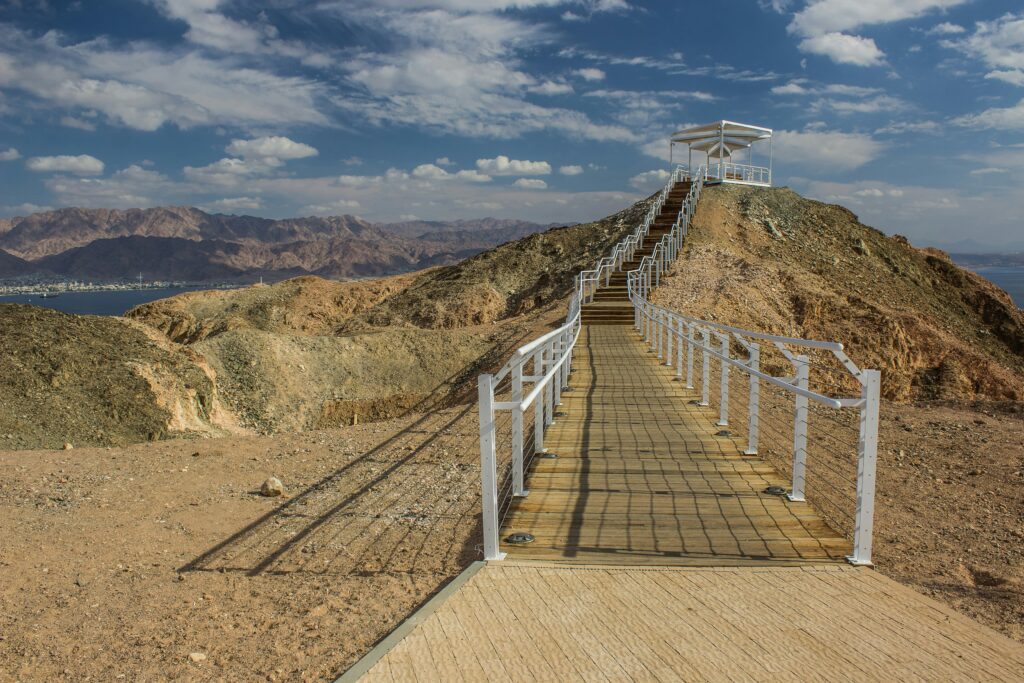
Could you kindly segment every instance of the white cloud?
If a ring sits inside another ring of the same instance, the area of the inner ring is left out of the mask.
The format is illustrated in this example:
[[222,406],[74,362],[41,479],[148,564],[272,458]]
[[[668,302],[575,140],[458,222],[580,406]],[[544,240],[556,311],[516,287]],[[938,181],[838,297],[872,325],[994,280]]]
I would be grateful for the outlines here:
[[544,180],[531,178],[519,178],[512,184],[516,187],[532,190],[539,190],[547,188],[547,184]]
[[11,147],[6,150],[0,152],[0,161],[12,161],[20,159],[21,155],[16,148]]
[[70,116],[63,116],[60,120],[60,124],[65,127],[88,131],[95,131],[97,127],[94,122]]
[[796,13],[789,27],[792,32],[805,36],[811,36],[853,30],[863,26],[889,23],[919,17],[932,11],[946,9],[962,4],[968,0],[810,0],[804,9]]
[[439,166],[445,167],[455,165],[448,157],[440,157],[435,160],[435,164]]
[[1016,86],[1020,86],[1024,87],[1024,70],[1018,69],[1012,70],[997,70],[989,72],[985,76],[986,79],[990,79],[999,80]]
[[991,108],[976,114],[966,115],[953,119],[953,123],[970,128],[983,128],[1017,130],[1024,130],[1024,98],[1014,106],[1003,108]]
[[12,205],[0,206],[0,216],[6,217],[25,216],[37,213],[54,210],[52,206],[37,205],[32,203],[23,203],[18,205]]
[[559,171],[562,175],[573,176],[582,174],[584,171],[583,167],[579,165],[564,165],[559,168]]
[[960,25],[947,22],[943,22],[933,27],[925,33],[929,35],[952,35],[965,33],[966,29]]
[[530,92],[543,95],[557,95],[572,94],[574,90],[571,84],[557,82],[548,80],[543,82],[539,85],[529,88]]
[[1019,72],[1024,69],[1024,14],[1016,15],[1008,13],[993,21],[980,21],[976,23],[974,31],[971,35],[961,39],[944,41],[943,45],[960,51],[968,56],[979,60],[992,70],[988,77],[1014,82],[1016,76],[1011,72]]
[[893,134],[916,133],[923,133],[938,134],[942,127],[938,122],[929,120],[922,121],[913,121],[893,122],[875,131],[876,134]]
[[351,213],[351,211],[360,209],[362,205],[356,200],[337,200],[333,202],[322,204],[313,204],[304,206],[299,210],[302,215],[327,216]]
[[145,207],[173,201],[182,201],[193,196],[188,186],[173,182],[160,173],[146,169],[138,165],[132,165],[116,172],[107,178],[74,177],[59,175],[46,180],[46,186],[55,196],[61,205],[68,206],[128,208],[133,207]]
[[520,175],[545,175],[550,174],[552,170],[550,164],[544,161],[515,160],[503,155],[488,159],[478,159],[475,164],[479,170],[493,176]]
[[865,134],[823,131],[818,130],[792,131],[775,131],[774,155],[776,159],[790,164],[791,170],[810,168],[818,170],[845,171],[859,168],[880,156],[884,148],[882,143]]
[[784,85],[771,87],[771,91],[773,94],[786,95],[802,95],[812,92],[803,86],[801,81],[797,80],[798,81],[791,81]]
[[451,173],[437,165],[428,163],[417,166],[411,173],[411,177],[423,180],[456,180],[475,183],[479,183],[488,182],[492,180],[491,176],[479,172],[475,170],[463,170],[455,173]]
[[23,92],[40,101],[65,110],[97,112],[113,124],[151,132],[170,122],[184,129],[204,125],[327,124],[328,120],[315,101],[323,87],[301,77],[280,76],[250,67],[244,67],[229,59],[213,59],[195,52],[170,51],[145,42],[132,43],[121,50],[104,39],[64,44],[64,36],[52,31],[38,37],[0,25],[0,87]]
[[635,188],[642,191],[652,191],[665,185],[670,176],[669,172],[663,169],[657,169],[638,174],[630,179],[629,184]]
[[66,172],[81,175],[92,175],[101,174],[104,169],[104,162],[90,155],[58,155],[52,156],[31,157],[25,164],[28,169],[35,172]]
[[583,68],[574,71],[575,74],[586,81],[593,82],[605,80],[606,75],[603,70],[595,68]]
[[878,48],[873,39],[836,32],[831,32],[809,37],[801,41],[798,46],[801,51],[826,56],[836,63],[863,66],[876,66],[884,64],[885,59],[884,53]]
[[1004,174],[1008,173],[1007,169],[999,167],[984,167],[969,171],[969,175],[982,176],[980,175]]
[[416,178],[425,179],[443,179],[449,177],[450,175],[447,171],[433,164],[422,164],[413,169],[411,175]]
[[226,198],[210,202],[206,202],[203,206],[208,210],[219,212],[231,212],[241,210],[258,210],[262,208],[262,200],[257,197],[246,197]]
[[310,145],[296,142],[286,137],[280,136],[265,136],[249,140],[235,139],[224,149],[230,154],[248,159],[272,159],[271,165],[277,165],[277,160],[291,160],[311,157],[317,155],[318,151]]

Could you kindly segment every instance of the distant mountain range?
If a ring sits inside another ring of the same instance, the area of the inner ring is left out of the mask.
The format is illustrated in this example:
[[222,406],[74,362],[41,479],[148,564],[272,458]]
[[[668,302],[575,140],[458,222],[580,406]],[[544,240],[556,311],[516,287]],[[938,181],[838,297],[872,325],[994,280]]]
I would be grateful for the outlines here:
[[415,221],[391,224],[373,224],[355,216],[311,217],[275,220],[248,216],[209,214],[196,208],[174,206],[125,210],[68,208],[0,221],[0,279],[35,274],[111,280],[136,277],[141,271],[145,278],[194,281],[289,277],[306,273],[335,278],[387,275],[450,263],[552,226],[523,221],[489,218],[443,222]]
[[952,253],[951,258],[957,263],[968,268],[1003,267],[1024,267],[1024,251],[1012,253]]

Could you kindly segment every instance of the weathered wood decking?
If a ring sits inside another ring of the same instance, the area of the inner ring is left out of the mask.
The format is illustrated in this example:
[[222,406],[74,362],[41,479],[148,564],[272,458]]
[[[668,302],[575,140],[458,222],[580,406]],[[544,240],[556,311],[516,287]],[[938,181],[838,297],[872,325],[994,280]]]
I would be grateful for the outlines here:
[[661,568],[573,567],[508,562],[488,564],[371,668],[362,681],[755,681],[1019,681],[1024,679],[1024,647],[940,604],[869,569],[835,565],[813,567]]
[[559,458],[536,460],[528,478],[529,496],[518,500],[505,521],[504,532],[529,531],[537,540],[528,546],[503,546],[509,558],[484,565],[446,598],[416,616],[404,638],[383,644],[351,671],[366,681],[904,681],[1024,681],[1024,647],[946,607],[867,568],[853,568],[841,560],[851,545],[824,524],[808,505],[761,493],[765,487],[787,483],[757,456],[745,456],[733,438],[714,436],[719,429],[707,409],[688,403],[694,396],[653,358],[628,326],[601,325],[585,328],[574,355],[573,391],[562,395],[561,416],[545,435],[545,446]]
[[767,486],[787,484],[772,467],[756,456],[743,455],[743,445],[731,437],[720,437],[710,409],[688,403],[699,395],[674,379],[675,371],[661,365],[630,326],[585,326],[574,353],[573,391],[562,395],[561,416],[545,433],[545,446],[557,459],[536,459],[527,479],[528,497],[516,499],[503,527],[502,538],[513,532],[530,532],[537,540],[527,546],[502,545],[510,558],[593,563],[715,565],[764,564],[842,561],[851,544],[827,526],[808,505],[763,493]]

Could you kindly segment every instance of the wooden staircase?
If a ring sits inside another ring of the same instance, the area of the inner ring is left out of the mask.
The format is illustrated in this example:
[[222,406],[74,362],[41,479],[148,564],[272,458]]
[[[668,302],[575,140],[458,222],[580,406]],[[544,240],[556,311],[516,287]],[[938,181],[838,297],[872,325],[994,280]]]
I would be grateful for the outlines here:
[[643,242],[634,255],[633,259],[624,263],[621,269],[611,274],[609,284],[597,288],[592,302],[581,306],[581,322],[587,325],[631,325],[634,321],[634,312],[628,297],[627,282],[627,273],[638,268],[642,259],[652,254],[656,244],[670,231],[681,209],[683,201],[690,189],[691,181],[687,180],[675,183]]

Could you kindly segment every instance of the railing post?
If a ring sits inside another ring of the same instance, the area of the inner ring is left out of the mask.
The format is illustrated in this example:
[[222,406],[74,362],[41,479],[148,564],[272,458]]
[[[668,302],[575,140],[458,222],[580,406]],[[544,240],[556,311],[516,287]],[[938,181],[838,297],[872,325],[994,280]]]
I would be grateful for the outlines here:
[[[544,417],[543,398],[539,393],[537,397],[534,401],[534,447],[535,453],[539,453],[544,452],[543,440],[544,426],[545,428]],[[535,377],[543,376],[544,372],[543,348],[539,348],[534,354],[533,359],[533,373]]]
[[554,352],[554,361],[558,369],[553,377],[550,384],[553,394],[553,405],[561,405],[561,367],[560,362],[564,353],[565,348],[564,337],[564,333],[552,342],[552,348]]
[[484,542],[483,547],[485,560],[499,560],[504,558],[504,554],[500,552],[499,545],[497,478],[494,411],[493,402],[493,376],[488,374],[479,375],[478,384],[481,467],[482,521]]
[[686,381],[686,389],[694,389],[693,380],[694,358],[695,353],[694,348],[695,340],[693,324],[687,324],[687,358]]
[[717,424],[720,426],[728,426],[728,399],[730,370],[730,364],[726,361],[729,357],[729,344],[730,340],[729,335],[724,334],[719,336],[720,346],[720,353],[722,357],[720,360],[720,416]]
[[[795,401],[793,461],[792,470],[792,491],[788,496],[791,501],[805,501],[807,432],[808,428],[808,398],[796,393]],[[797,356],[794,363],[796,372],[795,383],[797,387],[805,390],[809,389],[809,358],[804,355]]]
[[[553,423],[553,382],[549,382],[542,392],[545,409],[545,427]],[[545,345],[545,372],[551,368],[555,362],[554,345],[553,339]]]
[[[751,373],[749,379],[750,388],[749,399],[748,432],[748,447],[744,454],[753,455],[758,453],[759,439],[759,378]],[[756,343],[750,343],[748,366],[752,371],[759,371],[759,362],[760,346]]]
[[524,487],[523,428],[523,412],[520,404],[523,396],[523,361],[514,364],[512,370],[512,390],[511,401],[515,404],[512,410],[512,454],[513,476],[513,494],[517,496],[525,496],[527,492]]
[[700,405],[705,406],[710,405],[710,356],[709,352],[710,346],[710,332],[707,330],[702,330],[702,357],[703,362],[702,375],[702,399]]
[[666,312],[665,317],[666,348],[665,353],[665,365],[671,368],[672,364],[673,336],[673,321],[670,313]]
[[683,372],[683,328],[684,324],[682,320],[678,320],[677,322],[676,335],[677,333],[676,348],[677,355],[676,362],[676,379],[681,381]]
[[663,357],[664,347],[664,326],[665,315],[663,311],[657,309],[655,310],[656,322],[656,346],[657,358],[660,359]]
[[853,554],[847,558],[854,565],[871,565],[873,529],[873,520],[879,413],[880,413],[880,372],[876,370],[865,370],[862,388],[863,405],[860,418],[860,435],[858,447],[857,500],[854,545]]

